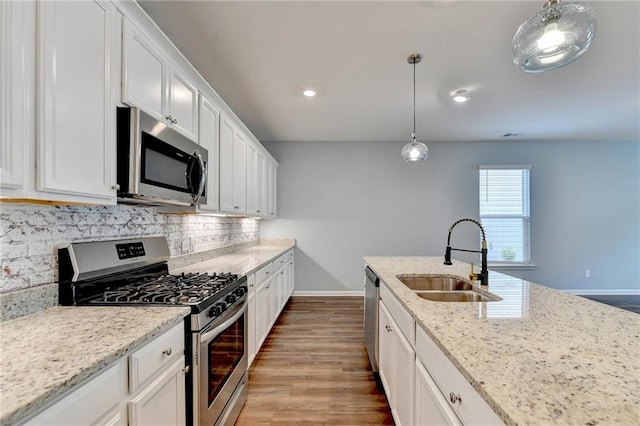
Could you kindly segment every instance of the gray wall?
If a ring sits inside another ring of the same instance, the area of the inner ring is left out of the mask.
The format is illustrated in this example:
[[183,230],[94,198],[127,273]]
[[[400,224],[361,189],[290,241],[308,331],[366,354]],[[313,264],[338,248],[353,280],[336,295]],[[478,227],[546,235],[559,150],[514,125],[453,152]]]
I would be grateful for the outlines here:
[[[278,220],[261,222],[261,237],[266,238],[291,237],[299,241],[296,256],[296,291],[358,291],[362,289],[362,256],[385,255],[443,255],[448,228],[455,220],[465,217],[478,218],[478,164],[531,164],[531,211],[532,259],[539,267],[534,270],[509,273],[531,281],[565,290],[640,290],[640,145],[639,141],[621,142],[539,142],[480,142],[428,143],[431,157],[423,164],[404,164],[400,158],[401,144],[369,142],[273,142],[264,144],[279,162],[278,179]],[[478,245],[478,230],[469,224],[457,226],[451,245],[461,247]],[[477,262],[475,257],[466,258],[458,254],[457,259]],[[584,269],[591,269],[591,278],[584,278]]]

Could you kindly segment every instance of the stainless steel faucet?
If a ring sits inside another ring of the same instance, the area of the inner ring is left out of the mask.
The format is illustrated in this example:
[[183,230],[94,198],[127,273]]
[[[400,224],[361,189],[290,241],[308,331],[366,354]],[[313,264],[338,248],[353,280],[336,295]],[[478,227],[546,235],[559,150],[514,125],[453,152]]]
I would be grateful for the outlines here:
[[[481,253],[482,261],[481,270],[480,274],[475,274],[473,271],[473,263],[471,267],[471,273],[469,277],[472,280],[479,280],[483,286],[488,286],[487,252],[487,246],[485,230],[479,222],[469,218],[457,220],[449,229],[444,264],[447,265],[452,265],[451,258],[451,250],[467,252]],[[455,226],[462,222],[471,222],[477,225],[480,229],[482,236],[481,251],[473,250],[452,248],[450,245],[451,234]]]

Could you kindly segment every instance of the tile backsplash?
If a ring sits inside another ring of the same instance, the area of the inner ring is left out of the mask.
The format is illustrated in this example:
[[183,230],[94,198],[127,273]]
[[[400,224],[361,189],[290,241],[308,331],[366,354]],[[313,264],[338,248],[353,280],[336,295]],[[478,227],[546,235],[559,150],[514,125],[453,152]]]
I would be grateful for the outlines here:
[[2,203],[0,207],[0,255],[2,263],[0,293],[56,282],[57,276],[57,248],[61,243],[129,238],[163,235],[167,238],[172,256],[178,256],[220,247],[259,240],[259,219],[227,218],[199,215],[173,215],[159,214],[154,207],[146,207],[125,205],[109,206],[56,206],[12,204]]

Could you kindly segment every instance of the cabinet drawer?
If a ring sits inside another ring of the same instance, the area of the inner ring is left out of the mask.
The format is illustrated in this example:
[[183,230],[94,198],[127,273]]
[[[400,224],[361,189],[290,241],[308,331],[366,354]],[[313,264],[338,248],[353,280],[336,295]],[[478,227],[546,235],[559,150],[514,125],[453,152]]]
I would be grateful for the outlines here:
[[165,368],[172,362],[180,357],[184,357],[184,348],[185,334],[183,322],[182,322],[150,342],[129,356],[129,391],[132,393],[141,385]]
[[[421,327],[416,327],[416,355],[420,359],[442,393],[447,402],[464,424],[489,424],[493,425],[504,424],[501,420],[446,356],[437,346]],[[461,400],[454,402],[450,401],[452,396]]]
[[287,253],[285,253],[277,258],[274,262],[274,267],[276,271],[280,269],[286,265],[288,261],[289,258]]
[[248,292],[251,293],[255,288],[256,280],[256,276],[253,272],[252,274],[247,275],[247,282]]
[[271,262],[266,265],[262,267],[255,272],[255,281],[256,285],[258,285],[264,281],[266,279],[274,275],[274,266],[272,262]]
[[390,291],[382,281],[380,287],[380,297],[384,302],[391,315],[410,344],[414,347],[415,341],[415,327],[413,318]]

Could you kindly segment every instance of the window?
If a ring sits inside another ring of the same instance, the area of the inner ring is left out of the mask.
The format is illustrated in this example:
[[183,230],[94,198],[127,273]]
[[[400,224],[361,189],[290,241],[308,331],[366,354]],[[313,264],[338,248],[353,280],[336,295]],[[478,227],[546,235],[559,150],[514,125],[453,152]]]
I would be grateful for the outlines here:
[[479,214],[482,224],[485,229],[488,246],[488,262],[495,264],[518,265],[531,264],[530,241],[529,175],[530,166],[479,166]]

